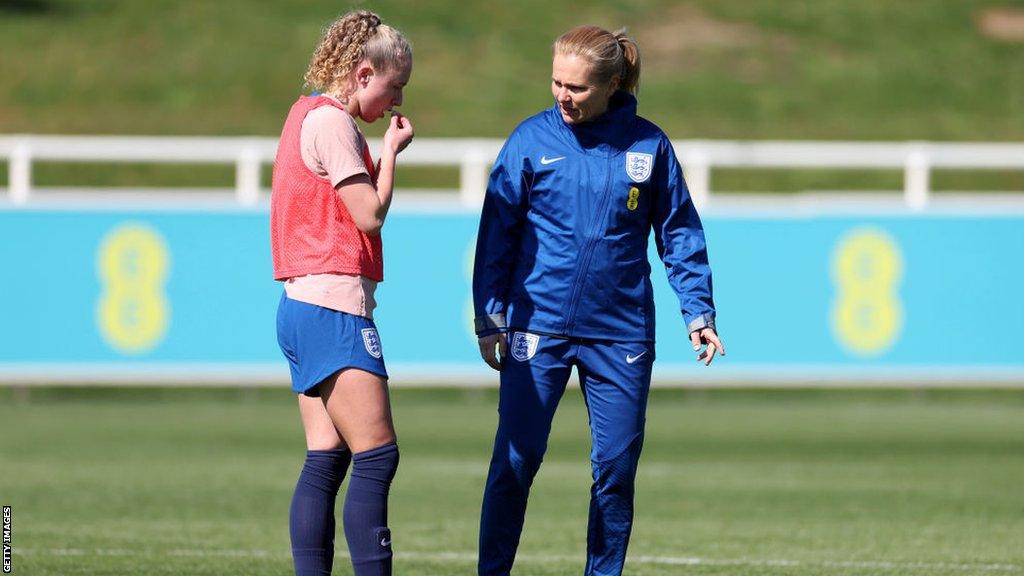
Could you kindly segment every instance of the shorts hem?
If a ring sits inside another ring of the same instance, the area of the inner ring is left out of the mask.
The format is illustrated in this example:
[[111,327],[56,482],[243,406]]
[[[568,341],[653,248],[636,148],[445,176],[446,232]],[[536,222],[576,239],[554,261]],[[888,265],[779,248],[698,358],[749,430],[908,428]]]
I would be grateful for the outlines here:
[[386,381],[390,380],[386,370],[372,369],[368,367],[355,364],[342,364],[332,370],[328,371],[310,384],[297,386],[293,383],[291,388],[294,393],[318,398],[319,394],[309,394],[310,391],[314,390],[327,379],[340,371],[350,369],[357,369],[381,377]]

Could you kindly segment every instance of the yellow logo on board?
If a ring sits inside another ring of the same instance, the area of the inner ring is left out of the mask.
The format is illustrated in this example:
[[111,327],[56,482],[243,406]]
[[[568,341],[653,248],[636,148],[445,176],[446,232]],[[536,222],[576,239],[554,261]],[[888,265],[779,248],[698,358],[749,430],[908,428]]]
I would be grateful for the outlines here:
[[154,349],[163,341],[170,323],[171,307],[164,289],[169,276],[171,264],[170,252],[161,234],[156,230],[144,224],[131,222],[119,226],[103,239],[97,254],[97,270],[103,292],[96,308],[96,318],[100,333],[107,344],[120,353],[127,355],[146,353]]
[[832,307],[832,327],[839,344],[849,353],[862,357],[878,356],[890,350],[898,340],[904,323],[904,310],[898,291],[902,279],[904,267],[902,254],[899,245],[893,237],[883,230],[872,227],[862,227],[845,234],[835,248],[832,257],[832,274],[836,292]]

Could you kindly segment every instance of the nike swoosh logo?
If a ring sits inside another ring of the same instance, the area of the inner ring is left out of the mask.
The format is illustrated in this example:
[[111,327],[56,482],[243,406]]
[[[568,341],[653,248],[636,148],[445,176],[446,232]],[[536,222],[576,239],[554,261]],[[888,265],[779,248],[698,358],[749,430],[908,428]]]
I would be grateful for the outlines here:
[[391,545],[391,541],[387,539],[383,539],[379,542],[382,547],[386,547]]
[[553,158],[548,158],[543,155],[540,161],[542,165],[548,165],[567,158],[565,156]]
[[632,364],[642,357],[647,354],[646,350],[636,355],[627,354],[626,361],[628,364]]

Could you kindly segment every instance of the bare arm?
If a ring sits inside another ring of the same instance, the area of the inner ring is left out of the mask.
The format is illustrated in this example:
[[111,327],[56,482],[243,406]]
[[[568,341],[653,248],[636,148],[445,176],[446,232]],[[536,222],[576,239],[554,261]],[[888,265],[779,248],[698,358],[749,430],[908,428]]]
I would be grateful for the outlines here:
[[391,204],[395,169],[397,155],[408,145],[414,134],[413,125],[404,117],[396,113],[390,118],[390,125],[384,136],[384,142],[376,186],[367,174],[358,174],[344,180],[337,185],[336,189],[353,219],[357,228],[363,233],[373,236],[379,234]]

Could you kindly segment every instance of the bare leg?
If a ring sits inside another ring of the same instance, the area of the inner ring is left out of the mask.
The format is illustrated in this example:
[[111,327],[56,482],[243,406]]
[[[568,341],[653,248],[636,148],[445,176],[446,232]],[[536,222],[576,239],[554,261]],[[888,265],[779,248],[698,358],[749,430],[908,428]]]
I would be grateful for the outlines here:
[[298,398],[299,408],[305,434],[307,447],[308,450],[328,450],[346,448],[346,445],[331,419],[321,398],[305,396],[299,393]]
[[329,416],[321,399],[299,395],[298,402],[306,438],[307,450],[305,461],[293,495],[289,516],[289,527],[296,576],[322,576],[330,573],[333,565],[335,530],[335,504],[337,495],[351,461],[351,455]]
[[352,451],[352,467],[344,507],[344,529],[355,576],[390,576],[392,572],[391,532],[387,525],[387,503],[391,483],[398,465],[398,449],[394,430],[386,381],[379,376],[357,369],[348,369],[340,372],[334,379],[321,385],[322,401],[336,429]]
[[[342,371],[320,385],[321,401],[337,432],[354,454],[395,442],[396,438],[394,429],[386,380],[377,375],[357,369],[348,369]],[[307,427],[307,439],[311,432]]]

